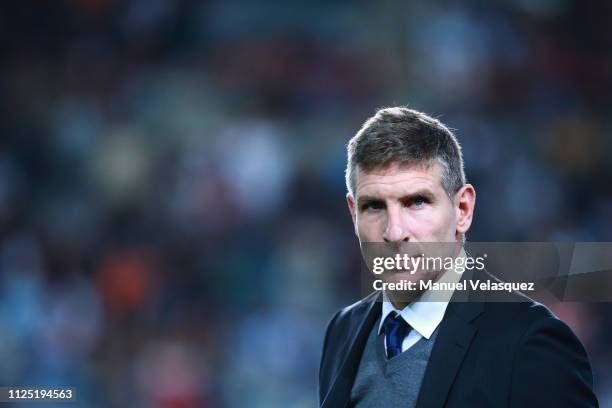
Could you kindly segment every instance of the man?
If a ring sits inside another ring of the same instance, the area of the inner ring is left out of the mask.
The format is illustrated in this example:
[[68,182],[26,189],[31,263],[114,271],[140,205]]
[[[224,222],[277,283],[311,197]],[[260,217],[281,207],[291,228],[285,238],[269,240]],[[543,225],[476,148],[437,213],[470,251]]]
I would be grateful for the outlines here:
[[[552,314],[546,307],[516,293],[507,294],[508,302],[473,302],[431,301],[432,292],[416,290],[412,298],[385,291],[373,293],[360,301],[337,312],[328,325],[325,336],[319,376],[319,402],[322,407],[523,407],[595,407],[599,404],[592,390],[592,372],[585,349],[570,328]],[[395,245],[436,242],[457,244],[454,256],[465,256],[462,244],[471,225],[475,203],[475,187],[466,183],[460,146],[452,132],[439,121],[419,112],[402,107],[381,109],[364,124],[348,145],[347,200],[357,236],[363,248],[372,241]],[[453,280],[453,275],[447,271],[433,280]]]

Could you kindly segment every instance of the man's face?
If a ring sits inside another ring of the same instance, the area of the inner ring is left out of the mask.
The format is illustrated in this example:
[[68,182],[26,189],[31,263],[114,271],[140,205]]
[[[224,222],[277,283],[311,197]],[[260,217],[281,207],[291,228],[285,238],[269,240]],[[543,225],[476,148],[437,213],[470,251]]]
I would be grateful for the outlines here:
[[[374,257],[388,257],[397,254],[405,254],[411,257],[423,256],[441,258],[456,257],[461,249],[462,235],[470,228],[475,197],[474,188],[468,184],[459,189],[452,197],[448,196],[442,184],[442,166],[438,163],[429,166],[417,165],[410,166],[397,164],[367,172],[357,170],[355,196],[347,195],[349,207],[365,260],[369,264]],[[398,270],[383,277],[385,281],[409,280],[414,281],[437,279],[441,276],[442,270],[426,270],[422,268],[418,270]],[[391,295],[399,305],[419,295],[419,290]],[[385,243],[389,245],[371,244],[369,243]]]
[[[367,172],[357,170],[355,196],[347,196],[349,206],[358,238],[362,242],[413,243],[446,242],[460,241],[461,235],[470,227],[473,205],[473,189],[468,185],[471,190],[472,204],[468,210],[469,214],[464,214],[465,210],[460,207],[460,200],[465,188],[460,189],[453,198],[449,198],[442,184],[442,166],[437,163],[429,166],[406,166],[395,164],[383,169],[377,169]],[[466,215],[470,217],[466,226]]]

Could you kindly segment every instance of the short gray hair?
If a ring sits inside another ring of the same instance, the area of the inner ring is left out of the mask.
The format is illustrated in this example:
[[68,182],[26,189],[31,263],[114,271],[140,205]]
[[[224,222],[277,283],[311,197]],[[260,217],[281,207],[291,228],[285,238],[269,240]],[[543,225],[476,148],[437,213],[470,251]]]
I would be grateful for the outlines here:
[[347,147],[348,159],[345,175],[348,192],[354,196],[356,185],[356,173],[358,168],[364,171],[370,171],[376,168],[385,168],[395,163],[413,165],[430,165],[436,162],[440,163],[443,169],[441,184],[451,198],[466,182],[463,159],[460,145],[453,132],[438,120],[418,111],[401,106],[379,109],[376,114],[367,120],[356,134],[349,142]]

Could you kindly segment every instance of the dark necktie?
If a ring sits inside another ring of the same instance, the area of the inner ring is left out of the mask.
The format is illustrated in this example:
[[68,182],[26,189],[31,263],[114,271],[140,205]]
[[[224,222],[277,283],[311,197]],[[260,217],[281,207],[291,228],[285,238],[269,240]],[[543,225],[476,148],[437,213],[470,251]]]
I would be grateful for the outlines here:
[[408,334],[411,329],[410,325],[399,315],[395,312],[391,312],[386,318],[383,324],[383,327],[386,338],[386,343],[387,359],[390,359],[398,355],[402,352],[402,343],[404,339]]

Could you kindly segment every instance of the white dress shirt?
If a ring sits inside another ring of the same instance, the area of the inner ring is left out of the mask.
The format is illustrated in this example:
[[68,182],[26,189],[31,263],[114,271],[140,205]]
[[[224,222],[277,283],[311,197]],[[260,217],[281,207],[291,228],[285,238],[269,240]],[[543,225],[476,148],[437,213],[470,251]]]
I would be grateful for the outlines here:
[[[396,309],[389,299],[386,293],[383,292],[382,313],[378,333],[382,332],[384,322],[389,313],[396,312],[413,328],[404,339],[402,343],[402,353],[418,342],[422,337],[429,339],[441,322],[443,318],[451,297],[454,292],[449,291],[445,292],[444,297],[440,299],[440,293],[436,293],[431,289],[425,292],[416,300],[407,305],[404,309],[400,310]],[[458,282],[461,277],[461,273],[448,269],[440,278],[437,282]],[[466,257],[463,247],[458,257]],[[437,299],[431,302],[431,300],[435,294]],[[385,351],[386,349],[386,337],[385,339]]]

